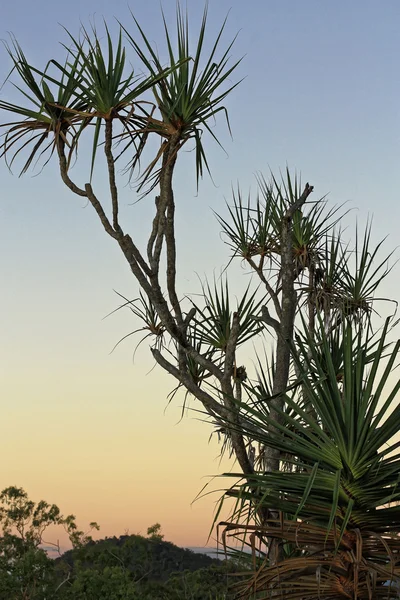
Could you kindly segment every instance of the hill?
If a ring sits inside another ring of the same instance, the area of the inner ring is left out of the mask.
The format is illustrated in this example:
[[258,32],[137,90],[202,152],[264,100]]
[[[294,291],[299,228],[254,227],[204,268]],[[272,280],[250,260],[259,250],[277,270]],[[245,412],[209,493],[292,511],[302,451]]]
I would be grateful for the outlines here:
[[80,567],[91,568],[95,566],[99,568],[105,568],[111,565],[122,566],[137,577],[149,578],[159,581],[166,581],[172,573],[187,571],[191,572],[213,566],[221,566],[221,561],[206,554],[179,547],[170,542],[146,538],[139,535],[125,535],[118,537],[110,537],[96,541],[92,541],[81,548],[67,551],[55,562],[66,563],[73,569],[77,562]]
[[88,600],[115,600],[186,600],[200,600],[212,598],[228,598],[227,587],[227,573],[233,569],[233,565],[207,555],[179,547],[170,542],[133,535],[124,535],[90,542],[80,548],[68,551],[55,561],[56,569],[60,582],[67,580],[64,586],[65,598]]

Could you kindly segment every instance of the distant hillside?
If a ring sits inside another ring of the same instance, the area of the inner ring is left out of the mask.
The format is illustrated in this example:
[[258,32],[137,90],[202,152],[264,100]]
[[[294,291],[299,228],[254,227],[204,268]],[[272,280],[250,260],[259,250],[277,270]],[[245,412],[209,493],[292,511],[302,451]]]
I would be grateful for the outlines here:
[[216,565],[220,566],[221,562],[217,559],[201,553],[179,547],[170,542],[149,539],[138,535],[114,537],[91,542],[82,548],[68,551],[56,561],[66,563],[73,568],[75,562],[79,561],[79,566],[90,568],[95,565],[100,568],[107,567],[114,563],[116,567],[122,565],[137,576],[149,577],[154,580],[166,581],[172,573],[187,571],[194,571]]
[[[71,597],[88,599],[103,598],[105,586],[111,585],[110,577],[117,577],[123,590],[116,598],[128,598],[144,600],[179,600],[183,599],[200,600],[212,598],[219,597],[229,598],[227,584],[227,573],[233,569],[233,565],[199,552],[181,548],[169,542],[143,537],[138,534],[104,539],[90,542],[81,548],[68,551],[55,561],[56,568],[61,583],[68,575],[68,585],[64,586],[67,600]],[[97,589],[94,595],[87,590]],[[115,591],[114,582],[111,587]]]

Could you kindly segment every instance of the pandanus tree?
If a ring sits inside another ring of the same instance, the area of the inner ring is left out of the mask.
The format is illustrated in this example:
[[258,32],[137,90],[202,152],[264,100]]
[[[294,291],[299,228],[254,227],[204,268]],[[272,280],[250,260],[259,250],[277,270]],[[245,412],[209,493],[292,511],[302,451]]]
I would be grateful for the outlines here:
[[[214,128],[216,117],[223,117],[230,128],[225,100],[238,83],[233,77],[240,61],[229,61],[234,40],[223,46],[225,21],[211,44],[207,40],[207,8],[194,43],[189,34],[188,16],[178,7],[174,36],[164,18],[165,43],[168,62],[164,65],[136,18],[132,14],[132,27],[120,24],[116,42],[106,25],[104,37],[94,28],[82,30],[78,38],[68,33],[67,56],[63,64],[51,58],[44,69],[31,65],[15,38],[6,46],[24,103],[20,105],[1,98],[0,110],[15,119],[2,124],[5,131],[1,154],[11,169],[22,158],[21,175],[39,162],[57,161],[61,179],[73,193],[88,200],[106,232],[120,248],[140,289],[137,300],[124,299],[122,306],[130,308],[138,324],[133,333],[140,331],[151,343],[151,351],[156,363],[177,381],[172,395],[182,391],[195,400],[233,453],[245,478],[252,517],[267,532],[267,524],[284,510],[279,502],[260,502],[259,478],[266,472],[279,477],[291,462],[289,449],[275,442],[285,430],[293,432],[303,413],[329,438],[335,431],[326,431],[317,407],[311,399],[308,361],[317,369],[311,346],[325,348],[318,336],[325,335],[331,354],[319,356],[322,362],[333,356],[344,369],[342,353],[342,327],[371,329],[372,301],[379,283],[388,274],[387,257],[377,260],[381,249],[370,245],[370,226],[354,244],[345,244],[340,231],[341,208],[328,209],[325,198],[313,199],[313,187],[287,172],[279,178],[258,176],[256,197],[245,201],[240,189],[234,193],[225,215],[218,215],[224,238],[232,253],[231,260],[240,260],[255,277],[239,299],[233,299],[227,280],[203,284],[201,301],[190,298],[177,286],[177,257],[175,227],[174,171],[183,148],[194,147],[194,175],[198,182],[210,168],[204,143],[206,133],[219,144]],[[127,230],[120,216],[120,189],[127,181],[137,181],[137,191],[143,202],[155,194],[154,216],[144,248]],[[267,362],[258,353],[254,375],[247,348],[261,338],[274,349]],[[86,158],[81,151],[89,143],[92,150],[85,182],[75,180],[73,166]],[[268,534],[271,567],[284,557],[281,543]],[[95,165],[103,159],[108,176],[108,191],[96,186]],[[294,332],[308,331],[303,356],[295,346]],[[321,475],[324,465],[315,466],[311,455],[305,463],[315,478]],[[249,424],[249,410],[260,410],[266,420]],[[287,390],[296,389],[297,396],[288,396]]]
[[[225,21],[207,52],[205,44],[207,13],[205,9],[193,55],[189,51],[190,41],[187,16],[178,8],[176,26],[177,51],[165,20],[165,38],[169,65],[163,65],[141,27],[132,14],[135,35],[122,24],[116,43],[106,26],[104,40],[94,28],[82,30],[79,39],[68,33],[67,57],[63,64],[51,58],[44,70],[31,65],[18,42],[14,38],[6,47],[13,66],[11,77],[16,76],[16,85],[25,103],[21,105],[0,99],[0,111],[12,114],[15,120],[1,124],[5,131],[1,154],[11,169],[22,158],[21,176],[38,162],[46,163],[56,157],[61,179],[73,193],[88,200],[94,209],[105,231],[118,245],[140,287],[141,293],[137,302],[128,304],[154,340],[151,351],[158,364],[177,379],[178,385],[201,402],[206,411],[219,424],[222,416],[229,418],[236,413],[233,403],[236,347],[262,329],[262,325],[251,318],[258,310],[260,304],[251,292],[238,306],[245,311],[245,317],[218,302],[212,307],[212,298],[206,300],[207,319],[196,318],[197,307],[185,301],[176,284],[175,200],[173,190],[173,176],[179,152],[192,141],[195,149],[195,175],[198,181],[209,167],[203,139],[207,132],[218,142],[212,127],[218,115],[224,116],[229,127],[228,113],[222,102],[238,83],[231,79],[239,60],[231,64],[229,55],[233,42],[222,48]],[[139,194],[146,196],[156,188],[155,213],[145,248],[139,248],[120,222],[119,206],[119,173],[122,169],[128,178],[132,178],[140,167],[150,140],[157,138],[160,142],[158,150],[141,171],[138,187]],[[81,159],[80,149],[83,143],[91,145],[92,151],[87,182],[82,184],[74,180],[72,167]],[[233,429],[228,435],[238,461],[243,471],[252,471],[244,438]],[[95,190],[94,169],[100,151],[104,153],[109,187],[105,199],[103,189]],[[219,329],[214,335],[224,334],[226,343],[208,343],[213,335],[205,335],[205,325]],[[136,72],[126,58],[129,48],[138,67]],[[136,75],[143,68],[147,69],[147,75]],[[153,102],[148,99],[147,92],[153,92]],[[211,387],[203,385],[211,379]]]
[[[391,345],[388,341],[388,320],[378,336],[346,321],[341,328],[336,353],[332,351],[332,338],[321,326],[314,337],[309,332],[297,338],[297,349],[292,351],[300,373],[297,383],[284,396],[285,408],[279,425],[256,403],[243,405],[241,426],[255,441],[276,448],[287,468],[273,472],[256,473],[234,484],[227,494],[237,498],[236,519],[224,524],[224,543],[230,537],[238,538],[253,549],[254,571],[238,589],[239,596],[258,598],[274,597],[305,600],[350,598],[367,600],[398,597],[400,588],[400,459],[398,438],[400,407],[396,399],[400,386],[398,377],[393,378],[393,370],[398,363],[400,342]],[[259,505],[279,511],[280,519],[254,524],[254,519],[240,520],[251,498],[253,506],[255,496]],[[282,549],[280,562],[272,565],[265,559],[265,540],[271,537],[279,543]],[[249,388],[251,398],[259,397],[259,391]]]

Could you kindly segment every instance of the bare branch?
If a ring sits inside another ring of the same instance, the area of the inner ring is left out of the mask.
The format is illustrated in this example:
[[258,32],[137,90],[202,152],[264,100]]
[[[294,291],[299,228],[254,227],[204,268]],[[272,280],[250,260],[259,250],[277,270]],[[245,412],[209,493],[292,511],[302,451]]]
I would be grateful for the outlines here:
[[198,386],[196,384],[188,373],[182,373],[178,368],[173,365],[163,356],[159,350],[153,348],[151,350],[154,357],[158,364],[176,379],[181,382],[192,395],[202,402],[208,413],[214,417],[219,416],[225,419],[228,419],[228,411],[217,401],[209,394]]
[[80,196],[87,197],[96,211],[101,221],[106,232],[115,239],[117,239],[118,235],[116,231],[114,231],[100,203],[96,197],[90,184],[89,183],[85,184],[85,188],[84,190],[78,187],[70,178],[68,174],[67,160],[65,154],[65,144],[61,137],[57,145],[61,178],[67,187],[74,193]]
[[118,192],[115,179],[115,161],[112,152],[113,130],[113,124],[112,119],[107,119],[105,123],[105,142],[104,149],[106,157],[109,177],[109,184],[112,202],[113,226],[114,230],[118,233],[122,233],[118,220]]
[[223,379],[224,374],[219,367],[215,365],[215,363],[207,359],[194,348],[186,342],[185,349],[186,353],[194,359],[198,364],[206,369],[220,381]]
[[296,211],[300,209],[305,203],[308,197],[313,191],[314,187],[309,185],[309,183],[306,183],[305,187],[300,197],[290,206],[286,212],[285,217],[287,219],[291,219]]
[[87,197],[86,191],[78,187],[70,178],[68,174],[68,170],[67,161],[65,154],[65,143],[61,137],[58,139],[57,149],[59,157],[59,164],[61,177],[66,186],[74,193],[80,196]]
[[269,312],[268,307],[265,305],[261,307],[262,320],[268,325],[272,327],[279,336],[280,334],[280,325],[279,321],[272,317]]
[[147,245],[147,255],[149,263],[154,271],[153,256],[153,249],[158,230],[159,214],[159,210],[160,196],[156,196],[155,201],[156,210],[156,214],[153,220],[152,229]]
[[187,314],[184,320],[184,325],[186,330],[187,328],[190,323],[190,322],[194,317],[196,313],[196,308],[194,307],[192,307]]
[[94,193],[92,187],[90,183],[86,183],[85,186],[86,196],[89,200],[96,212],[99,217],[102,224],[105,230],[109,235],[115,239],[119,238],[121,234],[120,232],[117,233],[113,228],[109,220],[106,215],[102,206],[97,198]]
[[166,224],[165,236],[167,253],[167,287],[170,301],[177,320],[178,325],[182,330],[183,326],[183,318],[180,303],[176,291],[176,246],[174,226],[175,205],[174,202],[172,187],[170,188],[170,196],[167,209]]
[[[152,275],[152,271],[142,256],[139,250],[133,242],[132,238],[128,234],[124,234],[122,238],[118,240],[123,251],[129,251],[134,259],[138,264],[147,277],[149,277]],[[151,290],[150,286],[148,289]]]
[[229,381],[233,375],[235,355],[239,333],[240,325],[240,316],[238,312],[234,312],[232,319],[232,325],[231,330],[227,344],[225,353],[224,370],[223,382]]
[[281,315],[281,306],[279,301],[278,294],[272,287],[268,280],[266,278],[263,272],[262,266],[256,265],[252,258],[248,258],[247,261],[252,268],[257,274],[262,282],[263,282],[273,302],[275,310],[279,319],[280,319]]
[[[270,407],[270,418],[278,423],[282,421],[281,413],[283,406],[283,400],[281,395],[285,392],[288,383],[290,364],[290,342],[293,336],[296,304],[296,294],[294,285],[293,252],[293,242],[292,219],[295,212],[301,208],[313,190],[312,186],[307,183],[302,194],[288,209],[282,219],[281,226],[281,264],[279,276],[281,283],[281,306],[282,310],[280,319],[279,334],[277,339],[276,358],[276,363]],[[266,458],[266,470],[272,471],[279,470],[279,451],[268,447],[264,450]],[[275,428],[271,428],[271,432],[275,432]]]

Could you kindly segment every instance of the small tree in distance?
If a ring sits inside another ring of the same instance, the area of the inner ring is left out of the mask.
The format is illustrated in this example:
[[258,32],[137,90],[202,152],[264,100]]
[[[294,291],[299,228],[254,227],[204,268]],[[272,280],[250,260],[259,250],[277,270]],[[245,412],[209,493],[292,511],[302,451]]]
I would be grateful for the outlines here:
[[155,524],[147,528],[147,536],[152,540],[157,541],[161,541],[164,539],[164,535],[161,532],[161,526],[159,523],[155,523]]
[[[304,455],[289,440],[302,440],[311,427],[314,446],[319,435],[344,451],[351,442],[334,436],[348,427],[356,455],[340,456],[330,463],[330,476],[325,478],[334,508],[324,526],[326,534],[341,542],[348,526],[360,525],[351,517],[357,491],[349,486],[349,474],[361,454],[361,447],[353,443],[356,436],[369,436],[355,427],[344,385],[353,366],[361,378],[351,383],[358,393],[365,380],[357,359],[375,369],[384,356],[373,335],[373,301],[381,281],[389,274],[388,256],[380,257],[381,243],[372,247],[370,225],[349,244],[341,234],[342,207],[328,208],[324,197],[314,198],[312,185],[303,184],[287,170],[281,178],[258,176],[256,197],[245,200],[239,188],[225,214],[217,216],[233,259],[240,259],[258,281],[258,288],[247,287],[241,298],[233,302],[227,280],[211,286],[204,283],[202,301],[189,300],[177,286],[175,223],[174,171],[183,146],[194,145],[196,182],[209,167],[204,140],[206,132],[218,141],[211,126],[217,116],[229,117],[224,102],[238,83],[230,81],[239,62],[228,62],[233,43],[222,46],[225,21],[207,52],[206,45],[207,8],[192,53],[187,17],[178,6],[176,28],[176,50],[165,19],[165,40],[170,64],[164,66],[133,14],[134,33],[122,23],[115,43],[106,27],[104,44],[95,29],[82,31],[78,39],[69,34],[71,46],[63,65],[52,59],[45,70],[32,66],[15,39],[7,48],[28,102],[20,106],[1,99],[0,110],[10,112],[16,120],[6,123],[2,154],[10,167],[23,155],[21,175],[37,160],[57,156],[60,177],[72,193],[89,200],[106,233],[117,243],[140,289],[139,300],[125,302],[152,339],[151,352],[158,365],[176,379],[176,389],[194,398],[234,454],[245,481],[238,493],[237,520],[246,514],[266,548],[266,564],[276,569],[294,550],[283,534],[273,534],[286,512],[296,522],[317,480],[316,456],[309,449]],[[147,198],[155,190],[154,216],[145,246],[141,249],[120,220],[118,167],[121,163],[128,179],[137,173],[153,138],[160,140],[158,149],[141,170],[136,192]],[[347,412],[336,422],[325,422],[314,396],[318,381],[312,379],[315,372],[337,383],[335,409]],[[84,137],[92,140],[91,166],[85,182],[75,181],[71,165],[80,159],[80,144]],[[291,474],[293,483],[299,470],[303,476],[297,490],[298,509],[291,512],[281,498],[283,473]],[[251,374],[245,347],[265,336],[273,348],[272,357],[256,356],[257,374]],[[94,168],[102,157],[107,170],[109,190],[96,189]],[[375,392],[373,382],[367,386],[365,403],[357,406],[357,424],[361,424]],[[128,62],[124,38],[146,74],[139,78]],[[394,529],[384,518],[378,535],[392,534]],[[366,351],[362,358],[349,350],[350,341]],[[266,493],[272,484],[262,479],[269,474],[276,484],[276,495]],[[379,577],[398,578],[397,565],[392,568]],[[389,425],[385,430],[389,445],[394,430]],[[147,101],[147,91],[153,92],[153,102]],[[346,575],[352,586],[358,577]],[[341,505],[342,494],[352,500]],[[397,486],[393,487],[391,498],[397,498]],[[309,552],[306,543],[297,552]],[[378,462],[388,460],[378,452]],[[372,460],[369,448],[364,460]],[[396,454],[391,467],[398,467]],[[368,474],[378,478],[377,470]],[[272,577],[270,588],[277,587]],[[333,574],[340,579],[340,569]]]

